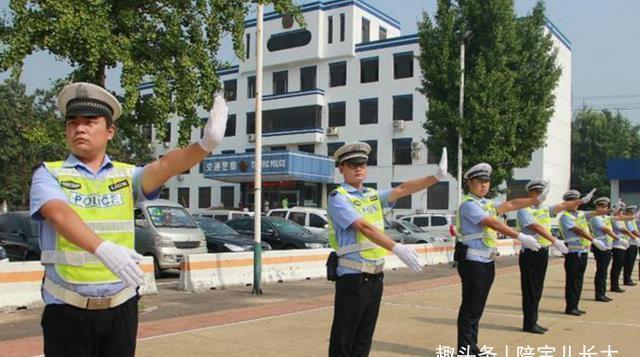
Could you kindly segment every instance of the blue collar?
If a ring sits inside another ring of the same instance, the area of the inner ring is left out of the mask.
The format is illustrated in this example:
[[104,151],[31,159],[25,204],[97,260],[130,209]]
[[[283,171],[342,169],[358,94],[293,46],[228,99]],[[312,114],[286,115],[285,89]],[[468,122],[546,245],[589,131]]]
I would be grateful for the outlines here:
[[73,154],[70,154],[64,162],[62,167],[75,168],[80,168],[92,174],[96,174],[104,169],[111,168],[113,164],[108,155],[105,154],[103,161],[101,165],[95,173],[87,166]]
[[341,186],[349,193],[354,193],[358,192],[358,193],[362,194],[367,192],[368,188],[363,186],[363,188],[362,190],[358,190],[358,189],[352,186],[347,183],[342,183]]

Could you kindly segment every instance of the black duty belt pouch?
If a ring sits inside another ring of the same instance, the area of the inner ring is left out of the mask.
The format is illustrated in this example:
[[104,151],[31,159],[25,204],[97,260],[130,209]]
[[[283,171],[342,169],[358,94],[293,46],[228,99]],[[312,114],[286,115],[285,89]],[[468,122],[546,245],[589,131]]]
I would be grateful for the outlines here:
[[327,280],[332,281],[336,281],[337,279],[338,256],[336,252],[334,251],[330,253],[326,262],[327,276]]
[[459,241],[456,241],[455,245],[454,256],[454,261],[455,261],[459,264],[465,261],[468,246]]

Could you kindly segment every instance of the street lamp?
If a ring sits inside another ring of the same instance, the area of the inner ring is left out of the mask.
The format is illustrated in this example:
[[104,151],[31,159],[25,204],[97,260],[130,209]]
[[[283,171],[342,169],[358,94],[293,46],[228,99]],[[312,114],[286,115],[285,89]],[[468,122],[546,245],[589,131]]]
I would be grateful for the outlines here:
[[[460,45],[460,81],[459,104],[459,115],[462,123],[464,110],[464,87],[465,65],[465,46],[473,36],[472,31],[466,31]],[[458,136],[457,175],[458,207],[462,201],[462,148],[462,143],[463,143],[460,126],[458,129]]]

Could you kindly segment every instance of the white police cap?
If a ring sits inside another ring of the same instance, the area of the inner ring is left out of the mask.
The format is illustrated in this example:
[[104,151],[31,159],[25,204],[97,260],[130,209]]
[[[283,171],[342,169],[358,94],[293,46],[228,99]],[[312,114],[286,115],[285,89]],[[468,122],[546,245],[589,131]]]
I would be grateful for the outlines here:
[[526,184],[525,188],[527,191],[538,190],[544,190],[547,186],[547,182],[543,180],[531,180]]
[[610,205],[610,199],[607,197],[599,197],[594,200],[594,204],[596,205],[604,203],[608,205],[609,203]]
[[57,100],[57,106],[65,118],[76,116],[104,116],[109,119],[115,121],[122,115],[122,108],[119,102],[113,95],[103,88],[94,84],[83,82],[70,83],[62,89],[58,95]]
[[575,200],[580,198],[580,192],[576,190],[570,190],[563,194],[562,198],[564,201]]
[[635,205],[631,205],[627,206],[625,210],[631,212],[635,212],[637,210],[637,206]]
[[362,142],[352,142],[344,145],[339,148],[335,152],[333,156],[335,161],[339,165],[345,162],[363,163],[368,161],[368,156],[371,151],[371,147],[369,144]]
[[487,163],[479,163],[466,171],[464,175],[464,179],[470,180],[476,178],[484,178],[489,179],[491,175],[492,171],[492,166]]

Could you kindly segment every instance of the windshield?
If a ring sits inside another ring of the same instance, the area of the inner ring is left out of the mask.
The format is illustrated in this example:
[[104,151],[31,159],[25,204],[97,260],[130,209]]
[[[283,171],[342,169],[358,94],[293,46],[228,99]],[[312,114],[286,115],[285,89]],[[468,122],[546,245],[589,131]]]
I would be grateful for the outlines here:
[[284,234],[308,234],[310,233],[307,229],[292,221],[284,220],[273,220],[269,222],[280,232]]
[[150,206],[146,209],[154,226],[159,228],[163,227],[168,228],[198,228],[195,222],[188,212],[183,207],[155,206]]
[[418,226],[410,222],[404,221],[401,223],[403,224],[413,232],[418,233],[422,233],[426,232],[425,230]]
[[195,219],[199,225],[206,234],[223,235],[237,235],[237,232],[227,225],[215,219],[206,217],[199,217]]

